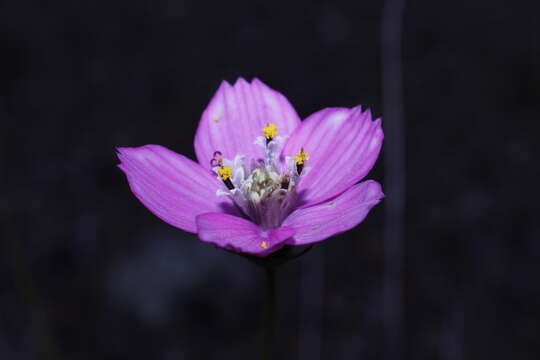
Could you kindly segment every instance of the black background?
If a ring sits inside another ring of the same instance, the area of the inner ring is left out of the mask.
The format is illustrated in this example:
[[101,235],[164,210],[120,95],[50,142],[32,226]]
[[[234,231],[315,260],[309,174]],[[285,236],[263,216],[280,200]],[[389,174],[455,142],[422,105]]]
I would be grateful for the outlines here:
[[[380,33],[383,1],[325,2],[204,2],[169,0],[151,1],[62,1],[11,0],[0,5],[0,204],[2,258],[0,264],[0,359],[251,359],[259,357],[261,313],[264,301],[264,273],[247,261],[200,242],[192,235],[167,225],[147,211],[130,192],[115,155],[115,147],[160,144],[194,158],[192,143],[198,119],[221,80],[258,77],[287,96],[302,118],[323,107],[365,105],[384,120]],[[400,342],[396,359],[537,359],[540,354],[540,292],[538,284],[540,249],[536,189],[539,180],[537,123],[540,113],[540,6],[537,1],[444,1],[422,0],[407,2],[403,34],[403,54],[406,154],[406,229],[403,253]],[[281,359],[383,359],[385,351],[382,298],[384,266],[383,230],[386,200],[372,210],[366,221],[353,230],[319,244],[308,255],[279,269],[279,323],[277,353]],[[368,177],[385,183],[384,162],[381,158]]]

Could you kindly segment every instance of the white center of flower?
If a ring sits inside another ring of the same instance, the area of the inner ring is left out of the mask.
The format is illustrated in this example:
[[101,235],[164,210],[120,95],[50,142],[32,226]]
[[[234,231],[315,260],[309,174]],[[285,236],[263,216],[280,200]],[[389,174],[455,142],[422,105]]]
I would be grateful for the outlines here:
[[309,156],[302,149],[293,157],[287,157],[284,165],[279,160],[280,150],[285,139],[277,135],[277,127],[273,124],[269,124],[262,130],[263,136],[257,137],[255,143],[261,146],[264,150],[264,159],[252,159],[248,166],[245,162],[245,155],[237,154],[233,160],[223,159],[219,151],[215,152],[211,164],[219,179],[224,183],[225,187],[217,190],[217,195],[230,196],[238,207],[254,222],[264,229],[278,228],[282,222],[292,209],[296,201],[296,187],[301,178],[310,170],[304,166]]

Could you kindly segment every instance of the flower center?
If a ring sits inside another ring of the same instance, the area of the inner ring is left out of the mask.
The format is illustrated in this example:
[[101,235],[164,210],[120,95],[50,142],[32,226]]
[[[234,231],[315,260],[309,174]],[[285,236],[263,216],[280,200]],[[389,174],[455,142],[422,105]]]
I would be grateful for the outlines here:
[[[237,206],[253,221],[265,229],[277,228],[291,211],[296,203],[296,187],[301,178],[305,175],[309,168],[304,168],[309,156],[302,147],[294,157],[287,157],[284,164],[279,161],[279,154],[285,139],[278,135],[278,127],[274,124],[268,124],[262,130],[262,136],[256,138],[255,143],[264,149],[264,158],[252,158],[250,163],[246,165],[244,154],[237,154],[233,160],[224,159],[219,151],[215,152],[211,161],[212,168],[226,188],[217,189],[217,195],[223,195],[231,197]],[[268,244],[264,243],[260,245],[264,248]]]

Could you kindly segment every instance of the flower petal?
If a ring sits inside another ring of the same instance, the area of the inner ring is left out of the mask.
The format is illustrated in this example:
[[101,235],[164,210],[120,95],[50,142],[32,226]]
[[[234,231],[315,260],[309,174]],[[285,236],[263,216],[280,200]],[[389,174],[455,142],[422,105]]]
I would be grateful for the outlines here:
[[250,221],[236,216],[220,213],[209,213],[200,215],[196,218],[197,226],[197,230],[200,240],[211,243],[231,251],[247,253],[258,256],[265,256],[277,250],[282,247],[287,239],[294,235],[294,229],[290,227],[281,227],[276,229],[264,230],[257,225]]
[[372,122],[370,110],[363,112],[359,106],[351,109],[345,108],[328,108],[315,113],[304,120],[287,141],[282,152],[282,157],[295,155],[302,147],[310,156],[306,166],[312,168],[301,180],[298,186],[301,204],[314,204],[324,201],[341,193],[362,179],[370,170],[374,164],[380,151],[384,135],[381,126],[380,118]]
[[195,217],[200,214],[210,212],[228,212],[237,214],[238,212],[230,199],[226,197],[218,197],[215,191],[223,186],[210,172],[191,160],[166,148],[156,145],[148,145],[137,148],[118,148],[118,156],[121,161],[120,167],[126,175],[131,189],[138,199],[153,213],[164,221],[174,226],[190,232],[196,232]]
[[255,139],[262,135],[261,131],[269,122],[277,125],[279,136],[289,136],[300,123],[300,119],[292,106],[282,94],[270,88],[259,80],[255,79],[250,83],[241,78],[232,86],[224,80],[202,115],[195,138],[195,149],[198,161],[203,166],[209,168],[214,151],[220,151],[224,158],[233,159],[238,153],[251,158],[263,157],[263,151],[260,146],[254,144]]
[[283,223],[283,226],[289,226],[294,228],[296,232],[293,238],[286,242],[292,245],[303,245],[317,242],[350,229],[362,222],[372,207],[378,203],[384,196],[380,184],[372,180],[368,180],[359,184],[355,185],[339,196],[327,202],[312,206],[298,209],[289,215]]

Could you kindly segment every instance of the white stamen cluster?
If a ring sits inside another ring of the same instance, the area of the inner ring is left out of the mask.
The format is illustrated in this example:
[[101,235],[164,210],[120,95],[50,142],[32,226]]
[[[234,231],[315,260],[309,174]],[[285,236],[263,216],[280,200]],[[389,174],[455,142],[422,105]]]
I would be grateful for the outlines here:
[[[236,155],[233,161],[223,159],[222,166],[232,167],[232,175],[230,179],[235,188],[231,189],[224,188],[217,190],[217,195],[223,195],[230,196],[239,208],[256,223],[264,229],[278,228],[282,222],[292,209],[296,201],[296,187],[301,177],[310,169],[304,168],[299,175],[294,158],[287,157],[285,166],[280,163],[279,154],[285,138],[278,136],[269,140],[261,136],[254,142],[264,148],[265,154],[264,159],[252,159],[249,165],[245,164],[245,155]],[[213,171],[218,171],[219,167],[215,167]]]

